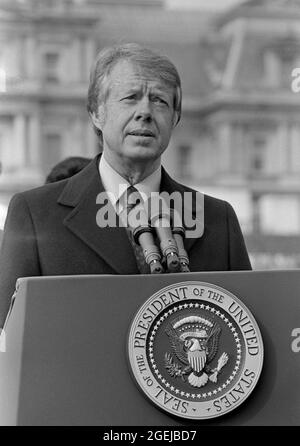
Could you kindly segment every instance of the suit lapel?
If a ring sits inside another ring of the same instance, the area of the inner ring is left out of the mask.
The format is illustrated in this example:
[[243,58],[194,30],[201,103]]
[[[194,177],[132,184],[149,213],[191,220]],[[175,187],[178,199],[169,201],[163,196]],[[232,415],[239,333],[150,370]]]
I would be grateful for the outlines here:
[[100,179],[98,168],[99,156],[97,156],[89,165],[78,174],[70,178],[58,201],[60,205],[68,206],[72,208],[63,222],[65,226],[93,250],[119,274],[139,274],[135,257],[126,232],[126,228],[108,227],[99,227],[97,223],[97,215],[105,209],[111,214],[115,216],[115,212],[108,198],[99,202],[99,193],[106,194]]
[[[111,214],[115,216],[115,212],[109,200],[110,199],[98,201],[99,193],[106,194],[101,181],[98,168],[100,154],[91,163],[78,174],[70,178],[58,200],[59,204],[71,208],[63,222],[64,225],[94,251],[119,274],[139,274],[134,253],[125,228],[111,227],[112,226],[100,227],[97,223],[97,214],[105,209]],[[162,167],[161,187],[159,191],[171,194],[178,191],[184,198],[184,192],[190,191],[173,180]],[[198,238],[186,238],[184,242],[186,250],[189,251]],[[193,199],[192,210],[193,218],[197,217]],[[199,218],[204,221],[204,209],[201,209]],[[194,195],[196,191],[190,190]]]

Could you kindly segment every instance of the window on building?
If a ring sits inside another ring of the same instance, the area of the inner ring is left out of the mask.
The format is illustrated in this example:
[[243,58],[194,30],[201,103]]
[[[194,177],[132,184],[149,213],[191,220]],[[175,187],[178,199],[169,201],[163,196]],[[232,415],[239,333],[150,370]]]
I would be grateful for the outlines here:
[[60,2],[56,0],[46,0],[48,1],[44,1],[42,5],[44,7],[42,8],[54,9],[56,6],[56,8],[60,6],[62,2]]
[[264,53],[264,67],[265,83],[267,87],[278,87],[280,83],[280,62],[279,58],[275,52],[273,51],[269,51],[269,50]]
[[295,64],[294,60],[282,60],[281,65],[281,86],[286,89],[289,89],[290,91],[291,86],[292,78],[291,74],[296,65]]
[[181,144],[178,148],[178,171],[181,178],[187,178],[192,176],[191,162],[191,158],[192,150],[191,146],[187,144]]
[[269,43],[264,52],[264,60],[266,80],[267,85],[284,89],[290,89],[291,79],[291,75],[293,68],[297,66],[296,63],[299,56],[299,37],[292,32],[282,37],[273,39],[273,41]]
[[55,52],[48,52],[44,54],[44,75],[45,79],[49,82],[58,82],[59,80],[59,61],[60,57],[59,53]]
[[266,136],[262,135],[255,135],[252,140],[252,143],[250,147],[249,154],[249,162],[248,169],[250,175],[260,175],[264,173],[266,166],[266,145],[267,141],[266,140]]
[[299,234],[300,230],[300,215],[299,200],[297,196],[289,195],[278,195],[268,194],[261,198],[261,231],[267,234],[288,235]]

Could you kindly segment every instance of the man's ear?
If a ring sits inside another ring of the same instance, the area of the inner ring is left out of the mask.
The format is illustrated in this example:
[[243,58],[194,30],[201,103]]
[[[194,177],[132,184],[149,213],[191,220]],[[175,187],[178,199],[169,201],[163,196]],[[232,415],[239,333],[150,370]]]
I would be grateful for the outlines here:
[[174,110],[173,119],[173,128],[175,128],[178,123],[180,119],[179,116],[179,112],[175,111]]
[[99,106],[97,115],[95,112],[90,113],[90,116],[95,127],[102,131],[103,129],[105,119],[104,110],[104,106]]

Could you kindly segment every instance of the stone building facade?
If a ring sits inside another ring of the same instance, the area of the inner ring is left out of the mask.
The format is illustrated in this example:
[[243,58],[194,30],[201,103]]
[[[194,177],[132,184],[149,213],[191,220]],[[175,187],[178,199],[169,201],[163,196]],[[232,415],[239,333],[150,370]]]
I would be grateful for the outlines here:
[[55,163],[70,155],[93,156],[99,149],[89,121],[85,106],[89,70],[96,52],[104,46],[119,42],[137,41],[167,54],[178,68],[183,82],[183,118],[175,131],[164,159],[167,169],[180,180],[200,190],[228,200],[233,204],[245,233],[283,236],[300,235],[300,96],[291,90],[293,68],[300,67],[300,2],[295,0],[252,0],[219,15],[193,11],[170,11],[166,9],[163,0],[0,0],[0,155],[2,167],[0,178],[0,200],[4,206],[14,192],[42,184],[46,174]]
[[89,70],[95,54],[95,42],[94,27],[99,21],[93,14],[82,15],[72,7],[72,3],[64,2],[27,2],[0,2],[0,68],[3,74],[0,95],[0,152],[2,171],[0,178],[0,187],[2,203],[7,201],[14,192],[42,184],[51,167],[66,156],[84,154],[89,157],[95,155],[95,138],[89,124],[85,104]]

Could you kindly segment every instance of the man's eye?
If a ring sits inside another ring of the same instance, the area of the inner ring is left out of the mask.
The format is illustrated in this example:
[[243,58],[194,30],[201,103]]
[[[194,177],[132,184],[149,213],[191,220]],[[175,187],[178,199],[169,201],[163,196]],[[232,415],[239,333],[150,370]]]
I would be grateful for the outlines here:
[[136,99],[136,95],[134,94],[127,96],[123,98],[122,97],[122,101],[132,101]]
[[156,96],[152,98],[153,102],[161,104],[168,105],[168,103],[162,98],[158,96]]

